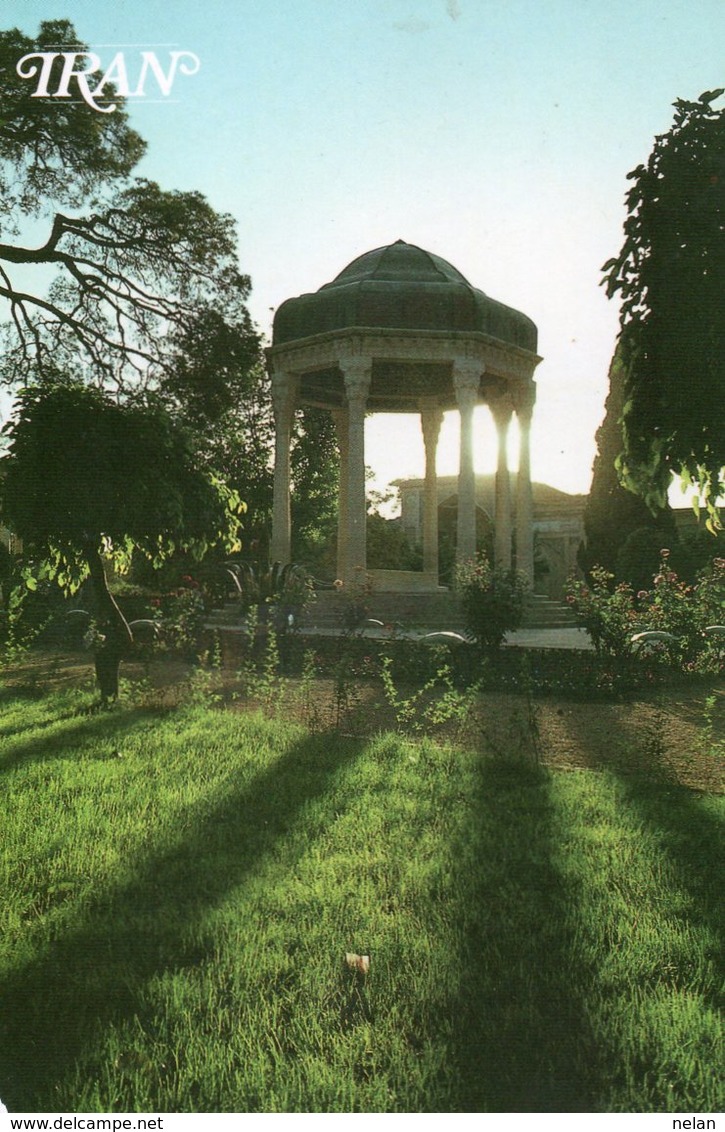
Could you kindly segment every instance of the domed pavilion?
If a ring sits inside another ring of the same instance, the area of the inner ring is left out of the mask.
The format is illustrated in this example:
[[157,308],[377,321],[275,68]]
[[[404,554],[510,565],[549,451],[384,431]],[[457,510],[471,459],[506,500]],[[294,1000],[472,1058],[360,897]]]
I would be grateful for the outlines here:
[[456,409],[460,415],[460,458],[457,485],[457,559],[463,560],[475,554],[476,516],[474,460],[474,408],[481,403],[489,407],[496,426],[498,450],[495,495],[495,552],[497,565],[512,566],[512,493],[505,444],[513,414],[518,418],[520,445],[515,504],[515,565],[533,579],[533,551],[529,437],[535,394],[534,371],[538,363],[536,326],[527,316],[488,297],[446,260],[401,240],[361,255],[318,291],[286,300],[276,312],[267,360],[271,376],[275,427],[275,453],[272,557],[282,563],[290,560],[290,438],[296,406],[314,406],[329,410],[335,419],[340,453],[338,576],[349,584],[366,565],[366,516],[364,424],[366,413],[419,413],[425,449],[425,481],[423,511],[423,571],[371,579],[379,589],[422,590],[438,588],[438,524],[436,478],[436,453],[443,412]]

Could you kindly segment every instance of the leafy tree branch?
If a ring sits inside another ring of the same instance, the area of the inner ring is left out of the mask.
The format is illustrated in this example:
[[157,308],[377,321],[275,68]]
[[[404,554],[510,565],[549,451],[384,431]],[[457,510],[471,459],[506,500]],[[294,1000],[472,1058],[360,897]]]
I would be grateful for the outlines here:
[[657,139],[649,159],[628,175],[633,184],[626,197],[627,213],[622,250],[602,267],[608,296],[621,300],[619,352],[624,367],[623,450],[618,462],[621,480],[654,510],[664,506],[674,472],[698,487],[708,509],[710,526],[718,525],[717,503],[724,495],[725,443],[725,209],[725,108],[715,105],[725,92],[721,89],[705,92],[697,102],[677,100],[673,127]]
[[[83,101],[34,98],[15,70],[18,59],[47,45],[84,50],[68,20],[42,23],[36,40],[14,29],[0,34],[0,295],[9,317],[3,330],[1,380],[10,385],[22,384],[30,376],[51,381],[58,367],[80,375],[90,371],[96,381],[122,386],[125,382],[158,384],[178,369],[180,351],[210,310],[246,341],[245,359],[257,360],[260,342],[246,310],[251,280],[239,270],[235,221],[228,215],[216,212],[200,192],[166,191],[150,180],[131,176],[146,146],[129,124],[123,101],[109,83],[103,95],[118,108],[111,114],[99,114]],[[47,221],[47,235],[35,245],[16,238],[32,218],[33,229]]]

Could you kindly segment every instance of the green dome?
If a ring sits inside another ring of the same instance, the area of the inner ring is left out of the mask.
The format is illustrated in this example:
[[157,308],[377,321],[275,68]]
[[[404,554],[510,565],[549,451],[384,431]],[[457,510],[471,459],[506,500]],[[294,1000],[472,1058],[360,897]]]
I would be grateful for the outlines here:
[[273,346],[341,330],[385,328],[410,331],[479,332],[503,342],[535,353],[537,348],[537,328],[527,316],[492,299],[471,285],[459,271],[445,260],[414,245],[399,240],[393,244],[370,251],[356,258],[332,281],[315,292],[286,300],[276,311],[273,329]]

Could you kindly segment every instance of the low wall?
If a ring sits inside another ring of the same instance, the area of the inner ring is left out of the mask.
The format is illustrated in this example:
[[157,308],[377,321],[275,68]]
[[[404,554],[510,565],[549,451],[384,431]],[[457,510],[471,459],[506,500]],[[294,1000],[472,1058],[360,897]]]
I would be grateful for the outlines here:
[[366,571],[373,593],[398,593],[405,594],[445,592],[445,587],[439,586],[437,574],[433,572],[373,569]]

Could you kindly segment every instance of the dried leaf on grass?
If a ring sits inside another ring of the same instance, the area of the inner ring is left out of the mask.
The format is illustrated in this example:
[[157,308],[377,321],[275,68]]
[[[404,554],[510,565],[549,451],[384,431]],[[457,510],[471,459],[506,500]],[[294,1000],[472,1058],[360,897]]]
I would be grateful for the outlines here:
[[363,975],[368,975],[370,967],[370,955],[360,955],[355,953],[347,952],[345,958],[347,967],[351,970],[355,971]]

